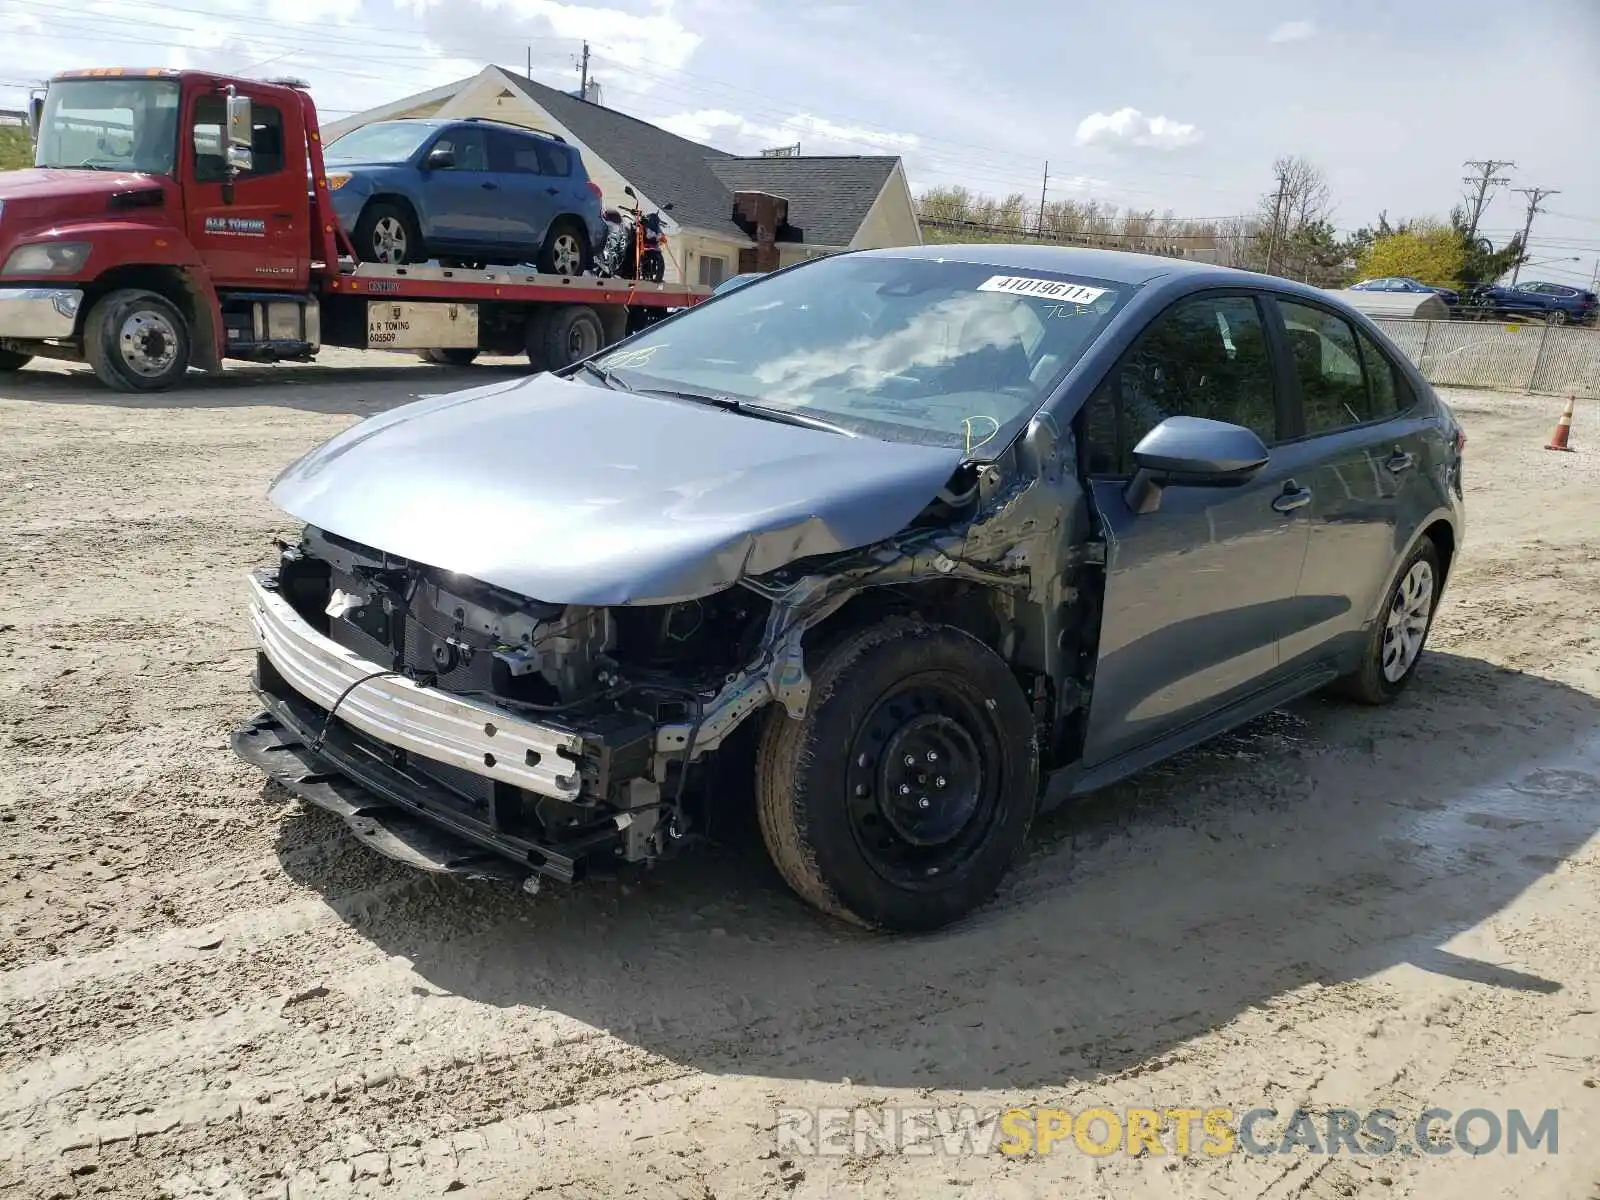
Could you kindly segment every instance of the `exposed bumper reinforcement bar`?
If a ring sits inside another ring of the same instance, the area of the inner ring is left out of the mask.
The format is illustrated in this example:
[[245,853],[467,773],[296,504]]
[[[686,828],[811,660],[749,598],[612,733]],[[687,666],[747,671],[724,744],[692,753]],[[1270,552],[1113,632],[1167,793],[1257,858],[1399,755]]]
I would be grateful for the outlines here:
[[395,860],[429,872],[518,881],[535,874],[569,883],[580,877],[587,856],[618,844],[618,831],[611,821],[570,843],[547,845],[505,835],[453,815],[434,784],[386,765],[356,747],[346,734],[333,731],[317,753],[310,749],[319,723],[309,708],[257,690],[266,710],[235,731],[231,740],[235,753],[299,798],[342,817],[365,845]]
[[263,653],[292,689],[326,711],[338,703],[337,718],[381,742],[479,775],[561,800],[574,801],[579,797],[583,740],[577,734],[532,723],[503,708],[420,686],[407,678],[382,674],[384,666],[364,659],[314,630],[269,584],[270,572],[257,572],[250,577],[252,623]]

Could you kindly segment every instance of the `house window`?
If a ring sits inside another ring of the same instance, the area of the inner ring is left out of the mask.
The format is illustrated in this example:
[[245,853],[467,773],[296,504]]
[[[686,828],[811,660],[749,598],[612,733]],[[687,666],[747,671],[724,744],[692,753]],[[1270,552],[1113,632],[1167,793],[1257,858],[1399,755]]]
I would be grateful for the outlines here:
[[727,263],[725,258],[701,255],[699,259],[699,284],[706,286],[715,287],[725,280]]

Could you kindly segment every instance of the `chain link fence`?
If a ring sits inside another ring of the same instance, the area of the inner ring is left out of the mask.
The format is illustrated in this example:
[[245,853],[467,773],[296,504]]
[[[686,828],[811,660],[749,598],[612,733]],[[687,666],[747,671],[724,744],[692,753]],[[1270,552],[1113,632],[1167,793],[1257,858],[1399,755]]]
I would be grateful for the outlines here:
[[1433,321],[1374,318],[1375,322],[1434,385],[1470,387],[1600,398],[1600,330],[1515,322]]

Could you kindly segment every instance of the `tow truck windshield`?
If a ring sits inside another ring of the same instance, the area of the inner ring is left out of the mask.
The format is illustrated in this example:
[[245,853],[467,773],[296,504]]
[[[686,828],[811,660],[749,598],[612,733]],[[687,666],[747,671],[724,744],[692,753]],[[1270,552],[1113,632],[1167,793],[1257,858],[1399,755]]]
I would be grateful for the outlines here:
[[35,155],[36,167],[111,170],[171,174],[176,156],[179,101],[179,84],[172,80],[87,79],[54,81],[46,94]]

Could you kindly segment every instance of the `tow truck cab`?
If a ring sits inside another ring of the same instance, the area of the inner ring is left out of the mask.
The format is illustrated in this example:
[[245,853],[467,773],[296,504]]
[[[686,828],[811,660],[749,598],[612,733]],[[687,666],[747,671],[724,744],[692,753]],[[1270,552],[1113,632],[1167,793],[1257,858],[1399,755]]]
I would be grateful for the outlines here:
[[84,358],[135,388],[191,365],[215,370],[224,356],[266,359],[311,357],[320,343],[317,301],[311,294],[314,237],[310,154],[317,127],[311,96],[291,85],[230,79],[192,71],[103,69],[63,73],[32,106],[37,166],[0,175],[0,355]]
[[60,74],[30,109],[37,166],[0,174],[0,376],[38,356],[88,362],[103,383],[120,391],[158,391],[174,385],[190,367],[219,371],[224,358],[266,361],[311,359],[323,345],[415,351],[432,363],[466,364],[480,352],[527,355],[536,368],[556,370],[600,350],[637,327],[709,297],[708,287],[624,279],[546,275],[518,268],[481,270],[357,263],[332,211],[315,106],[298,82],[262,82],[193,71],[101,69]]

